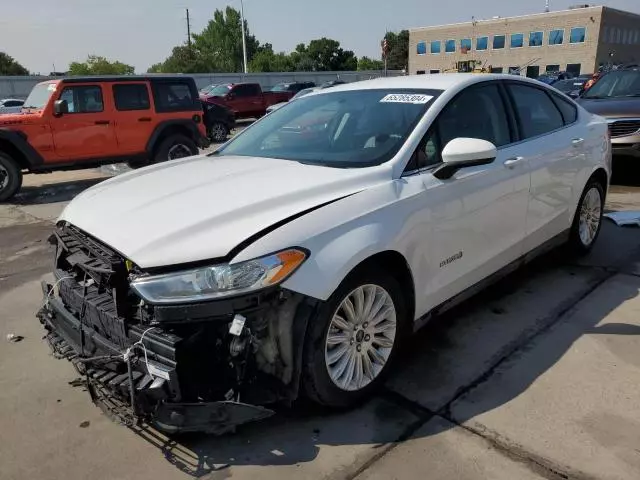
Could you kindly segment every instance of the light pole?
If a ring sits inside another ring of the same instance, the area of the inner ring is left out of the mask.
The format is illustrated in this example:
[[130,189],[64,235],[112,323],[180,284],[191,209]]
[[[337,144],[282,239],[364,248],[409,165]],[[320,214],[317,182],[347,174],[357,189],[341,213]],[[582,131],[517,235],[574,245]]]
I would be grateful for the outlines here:
[[243,0],[240,0],[241,6],[241,24],[242,38],[243,54],[243,58],[244,74],[248,73],[247,64],[247,54],[246,47],[245,28],[244,13],[243,4]]

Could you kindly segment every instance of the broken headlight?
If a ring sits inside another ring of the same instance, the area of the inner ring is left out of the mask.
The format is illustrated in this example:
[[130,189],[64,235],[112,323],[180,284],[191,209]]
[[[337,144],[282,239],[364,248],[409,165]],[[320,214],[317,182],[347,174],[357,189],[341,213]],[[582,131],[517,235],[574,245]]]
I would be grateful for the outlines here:
[[288,249],[274,254],[256,259],[234,264],[224,264],[167,274],[134,278],[131,283],[131,287],[147,302],[151,304],[174,303],[182,303],[209,300],[254,291],[279,284],[292,274],[304,261],[307,257],[306,252],[298,249]]

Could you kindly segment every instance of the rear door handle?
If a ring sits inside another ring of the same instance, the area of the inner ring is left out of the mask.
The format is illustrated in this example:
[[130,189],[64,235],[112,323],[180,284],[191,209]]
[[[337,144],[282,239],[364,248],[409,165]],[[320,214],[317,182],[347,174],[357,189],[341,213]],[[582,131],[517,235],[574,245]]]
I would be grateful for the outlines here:
[[575,138],[573,139],[572,140],[572,145],[575,146],[579,146],[584,142],[584,138]]
[[139,122],[150,122],[152,119],[149,117],[143,117],[138,119]]
[[523,157],[513,157],[504,161],[504,166],[508,168],[513,168],[518,164],[524,161],[526,159]]
[[108,125],[111,123],[107,120],[98,120],[94,122],[96,123],[94,124],[99,125]]

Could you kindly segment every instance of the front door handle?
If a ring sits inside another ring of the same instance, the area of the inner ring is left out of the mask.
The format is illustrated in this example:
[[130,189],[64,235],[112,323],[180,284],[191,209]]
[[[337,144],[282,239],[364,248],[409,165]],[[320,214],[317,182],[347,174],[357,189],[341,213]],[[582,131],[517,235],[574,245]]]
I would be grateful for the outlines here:
[[515,167],[518,164],[524,161],[526,159],[523,157],[513,157],[504,161],[504,166],[511,169]]
[[139,122],[150,122],[152,119],[149,117],[143,117],[138,119]]
[[99,125],[108,125],[111,123],[107,120],[98,120],[94,122],[96,123],[94,124]]
[[573,139],[572,140],[572,145],[576,147],[581,145],[584,141],[584,138],[575,138]]

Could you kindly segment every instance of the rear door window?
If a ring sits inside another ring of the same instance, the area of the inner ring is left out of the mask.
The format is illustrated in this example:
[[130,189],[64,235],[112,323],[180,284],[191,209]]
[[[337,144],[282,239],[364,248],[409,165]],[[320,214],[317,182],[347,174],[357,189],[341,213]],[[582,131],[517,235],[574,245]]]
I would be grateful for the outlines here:
[[577,121],[577,117],[578,115],[576,106],[569,101],[555,94],[551,94],[553,100],[556,105],[560,111],[562,115],[565,125],[569,125]]
[[511,94],[515,108],[522,139],[527,139],[548,133],[563,127],[565,124],[564,119],[559,109],[546,92],[538,88],[526,85],[512,84],[508,84],[507,87]]
[[160,112],[169,112],[188,111],[201,109],[195,91],[192,92],[191,86],[188,82],[174,81],[153,82],[153,93],[156,110]]
[[113,86],[113,91],[116,109],[119,111],[146,110],[150,109],[150,102],[149,93],[146,84],[117,84]]

